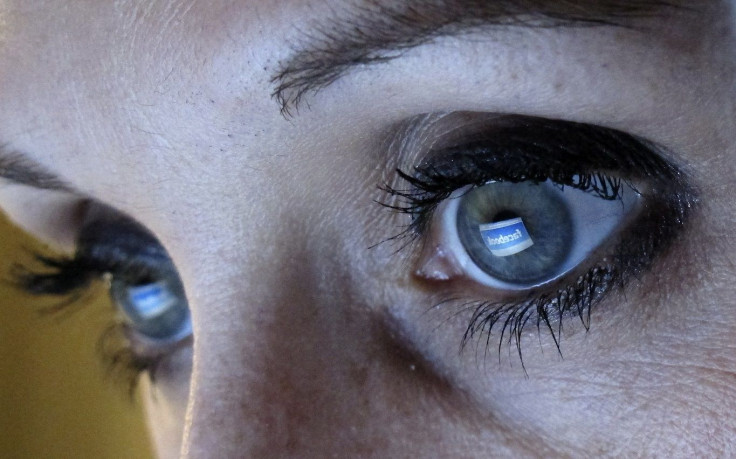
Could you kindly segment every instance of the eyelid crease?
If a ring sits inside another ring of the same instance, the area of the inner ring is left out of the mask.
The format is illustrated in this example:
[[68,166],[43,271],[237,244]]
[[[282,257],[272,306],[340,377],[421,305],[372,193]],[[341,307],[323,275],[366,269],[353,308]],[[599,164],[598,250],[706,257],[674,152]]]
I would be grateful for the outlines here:
[[[442,148],[423,148],[420,153],[400,152],[399,156],[418,158],[411,173],[398,168],[393,182],[387,182],[380,188],[395,200],[384,202],[385,206],[416,216],[403,236],[417,236],[425,229],[434,206],[439,200],[446,199],[455,190],[468,185],[480,186],[492,180],[515,182],[529,181],[542,182],[548,179],[561,185],[584,189],[586,184],[613,185],[609,178],[617,176],[633,187],[636,180],[648,183],[648,194],[655,195],[676,193],[686,208],[694,205],[698,195],[683,172],[661,156],[671,156],[665,149],[649,141],[614,129],[581,123],[517,115],[496,115],[486,118],[486,123],[478,122],[469,133],[458,128],[453,135],[466,135],[465,140]],[[421,149],[419,142],[412,140],[406,145]],[[396,180],[400,180],[410,186],[402,189],[398,187]],[[575,175],[585,177],[584,183],[576,183]],[[421,125],[421,129],[434,129]]]

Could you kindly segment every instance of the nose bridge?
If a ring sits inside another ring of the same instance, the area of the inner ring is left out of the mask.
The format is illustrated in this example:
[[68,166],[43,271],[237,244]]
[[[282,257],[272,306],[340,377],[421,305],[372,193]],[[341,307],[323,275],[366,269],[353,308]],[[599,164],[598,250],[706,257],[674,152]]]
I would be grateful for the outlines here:
[[[351,407],[337,401],[339,397],[367,375],[360,344],[367,335],[365,328],[357,325],[369,321],[364,310],[341,307],[355,302],[347,286],[339,290],[328,274],[332,270],[329,265],[338,255],[326,255],[328,238],[316,236],[303,219],[293,218],[288,221],[277,217],[271,223],[245,226],[255,233],[247,239],[258,244],[257,251],[250,248],[227,260],[227,273],[208,288],[223,292],[218,295],[196,293],[194,370],[192,377],[184,450],[191,457],[231,456],[260,457],[271,456],[277,451],[296,453],[305,449],[304,441],[330,432],[330,426],[354,422],[350,417],[367,400],[353,399]],[[346,379],[345,368],[352,368],[354,377]]]

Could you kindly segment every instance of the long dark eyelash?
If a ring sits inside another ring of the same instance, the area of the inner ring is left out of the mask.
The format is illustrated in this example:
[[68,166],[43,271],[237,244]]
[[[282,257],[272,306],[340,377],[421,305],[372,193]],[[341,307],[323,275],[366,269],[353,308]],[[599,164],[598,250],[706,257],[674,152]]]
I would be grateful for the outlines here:
[[83,257],[67,257],[63,256],[53,257],[34,253],[33,257],[40,267],[31,269],[23,265],[14,265],[12,273],[16,285],[26,292],[35,295],[48,295],[60,297],[70,296],[77,298],[90,284],[95,279],[101,277],[104,270],[100,270],[98,266]]
[[37,253],[32,255],[36,262],[40,265],[39,269],[29,269],[20,265],[15,265],[12,274],[17,285],[26,292],[36,295],[67,296],[74,295],[87,288],[92,281],[101,278],[106,273],[111,273],[133,285],[146,283],[160,275],[160,266],[169,263],[168,255],[153,236],[136,222],[102,206],[96,206],[95,211],[99,216],[85,224],[77,241],[77,249],[73,256],[59,256],[51,257]]
[[585,329],[589,330],[591,308],[600,301],[613,286],[622,285],[621,270],[615,266],[597,266],[581,276],[572,284],[561,288],[553,292],[530,297],[518,303],[499,303],[481,302],[469,303],[464,306],[473,310],[471,320],[462,338],[461,350],[475,337],[486,336],[486,346],[490,345],[493,329],[497,324],[501,326],[498,349],[499,359],[505,336],[509,345],[514,344],[523,368],[524,364],[521,347],[522,341],[522,332],[529,321],[536,317],[535,323],[538,331],[544,326],[550,333],[561,356],[560,342],[564,315],[571,313],[579,318]]
[[[490,181],[522,182],[529,181],[540,183],[549,180],[561,187],[568,186],[588,192],[607,200],[619,199],[626,188],[645,197],[646,204],[634,222],[629,226],[626,240],[619,239],[605,263],[596,265],[578,276],[573,284],[548,286],[544,291],[530,291],[527,298],[511,302],[493,302],[477,301],[466,303],[462,309],[472,311],[470,322],[461,340],[461,350],[473,339],[485,339],[486,350],[494,330],[499,332],[499,358],[502,344],[515,345],[523,367],[522,332],[530,322],[550,331],[559,353],[563,319],[567,315],[577,316],[587,331],[590,326],[591,310],[614,289],[624,290],[631,279],[637,279],[672,242],[697,202],[697,194],[680,171],[660,156],[661,149],[650,142],[619,131],[591,125],[536,118],[511,116],[504,118],[492,132],[467,144],[431,153],[424,163],[414,168],[413,173],[397,170],[397,175],[407,186],[400,188],[387,184],[382,188],[391,198],[384,206],[411,216],[411,222],[394,239],[408,238],[410,243],[424,234],[438,205],[458,189],[468,186],[482,186]],[[634,183],[638,180],[645,184],[646,190],[640,191]]]

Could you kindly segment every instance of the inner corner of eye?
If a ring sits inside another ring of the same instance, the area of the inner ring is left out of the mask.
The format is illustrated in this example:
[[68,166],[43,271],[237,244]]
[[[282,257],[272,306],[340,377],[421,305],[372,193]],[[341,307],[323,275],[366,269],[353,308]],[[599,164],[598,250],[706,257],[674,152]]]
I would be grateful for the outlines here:
[[437,280],[445,280],[464,276],[488,287],[504,290],[525,290],[549,283],[568,273],[588,258],[592,252],[605,243],[627,219],[628,215],[638,206],[639,194],[622,186],[616,191],[595,189],[599,185],[584,187],[563,186],[548,180],[544,182],[489,182],[484,185],[464,190],[438,208],[437,229],[429,235],[432,239],[420,260],[418,275]]

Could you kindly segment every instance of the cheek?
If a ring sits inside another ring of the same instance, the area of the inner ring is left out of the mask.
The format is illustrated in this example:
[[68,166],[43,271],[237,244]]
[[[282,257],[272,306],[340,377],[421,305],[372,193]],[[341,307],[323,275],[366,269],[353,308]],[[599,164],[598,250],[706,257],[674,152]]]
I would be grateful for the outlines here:
[[174,458],[179,457],[184,429],[186,411],[192,366],[192,350],[189,346],[181,349],[162,361],[155,371],[155,385],[148,375],[142,375],[140,382],[140,397],[146,409],[148,425],[157,454],[162,458]]
[[[402,263],[389,264],[394,247],[369,248],[392,234],[375,234],[385,215],[391,215],[370,199],[375,184],[353,173],[355,159],[333,160],[331,170],[316,168],[271,185],[259,200],[237,201],[223,219],[236,215],[260,215],[257,219],[243,218],[234,233],[232,225],[220,224],[217,211],[209,212],[209,224],[173,240],[171,252],[184,278],[193,313],[195,334],[193,380],[185,447],[192,456],[234,456],[265,457],[276,451],[288,451],[308,457],[322,457],[334,450],[349,455],[370,455],[385,450],[436,454],[434,438],[445,439],[442,450],[449,455],[457,445],[453,436],[473,437],[469,425],[454,426],[449,415],[468,403],[424,364],[421,356],[404,342],[399,329],[392,329],[386,310],[392,300],[388,292],[402,282]],[[165,408],[154,399],[150,404],[153,422],[166,423]],[[151,395],[165,390],[156,387]],[[354,183],[371,183],[357,188]]]

